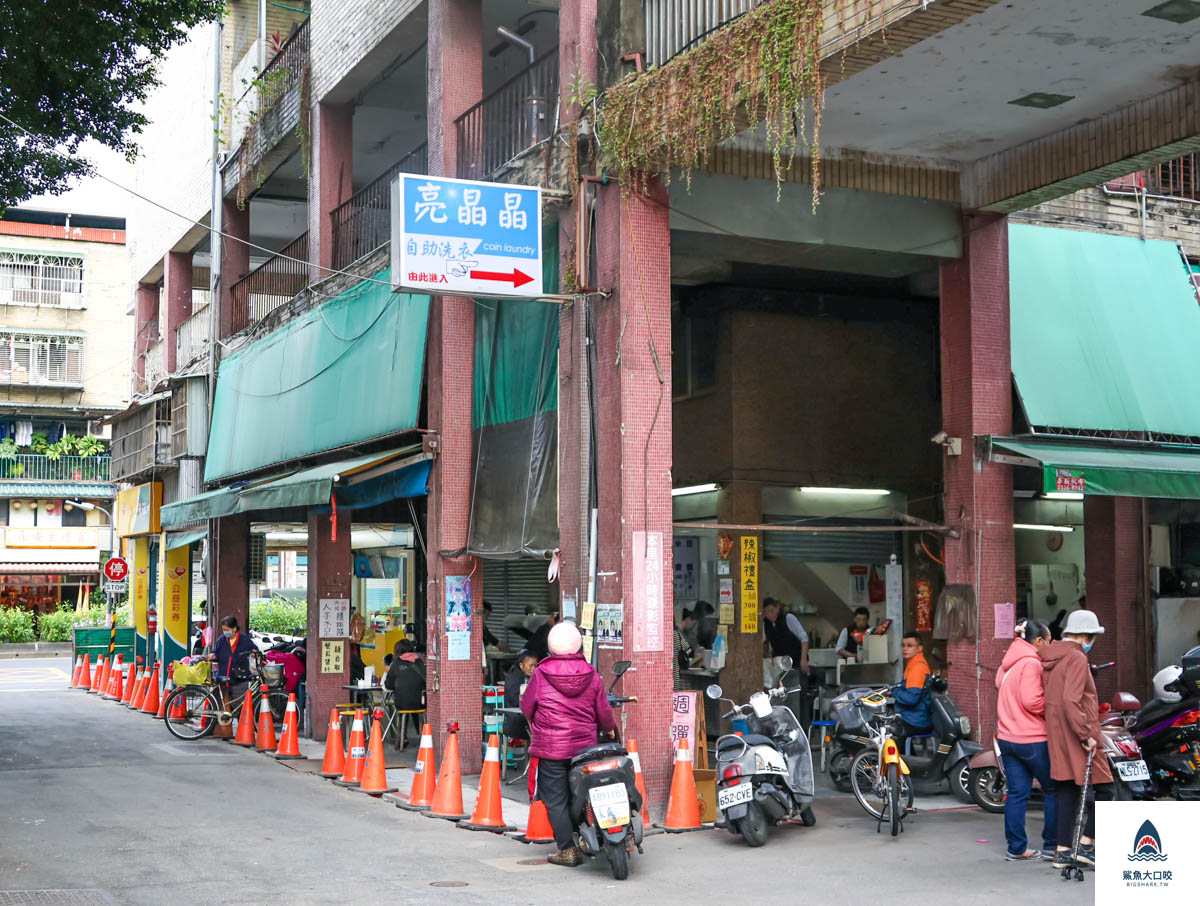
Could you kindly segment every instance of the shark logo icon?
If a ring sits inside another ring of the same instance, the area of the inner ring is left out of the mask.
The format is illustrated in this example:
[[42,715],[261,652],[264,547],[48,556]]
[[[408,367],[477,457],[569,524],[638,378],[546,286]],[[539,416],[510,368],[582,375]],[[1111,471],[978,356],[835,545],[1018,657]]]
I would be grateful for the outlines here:
[[1137,831],[1133,848],[1127,857],[1129,861],[1164,861],[1168,858],[1164,851],[1159,833],[1151,821],[1145,820]]

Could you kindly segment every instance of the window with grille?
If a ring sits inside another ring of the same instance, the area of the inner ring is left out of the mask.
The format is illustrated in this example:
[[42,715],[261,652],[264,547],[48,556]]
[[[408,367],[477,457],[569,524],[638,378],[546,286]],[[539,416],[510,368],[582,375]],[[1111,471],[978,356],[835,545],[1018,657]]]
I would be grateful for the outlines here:
[[84,382],[84,338],[79,336],[21,331],[0,331],[0,384],[25,384],[41,386],[82,387]]
[[84,308],[84,295],[85,260],[84,256],[44,253],[37,253],[0,250],[0,304],[46,306],[65,308]]

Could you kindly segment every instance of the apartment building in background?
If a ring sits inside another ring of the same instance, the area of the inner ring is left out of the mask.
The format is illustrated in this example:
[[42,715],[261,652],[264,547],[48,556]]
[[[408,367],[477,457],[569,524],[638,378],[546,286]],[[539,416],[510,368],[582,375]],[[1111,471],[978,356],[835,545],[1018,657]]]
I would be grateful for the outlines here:
[[129,397],[132,344],[124,218],[41,209],[44,205],[9,209],[0,220],[0,522],[0,605],[25,607],[39,612],[55,609],[60,601],[77,604],[82,590],[95,587],[102,560],[112,548],[108,514],[114,500],[109,432],[102,421],[125,407]]

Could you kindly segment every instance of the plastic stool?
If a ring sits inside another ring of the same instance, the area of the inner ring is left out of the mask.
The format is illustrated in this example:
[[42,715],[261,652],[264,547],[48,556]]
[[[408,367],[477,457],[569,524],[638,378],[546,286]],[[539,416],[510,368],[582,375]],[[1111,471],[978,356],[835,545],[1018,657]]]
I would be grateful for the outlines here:
[[[425,713],[425,708],[420,709],[400,710],[395,710],[394,715],[400,716],[399,729],[399,739],[394,743],[397,750],[403,749],[407,741],[407,723],[410,715],[417,715]],[[419,725],[418,721],[414,718],[414,723]]]
[[826,750],[827,752],[826,740],[827,734],[824,728],[831,728],[836,726],[836,721],[828,720],[815,720],[810,724],[809,733],[809,740],[811,749],[811,733],[814,728],[821,728],[820,733],[819,751],[820,753],[820,769],[823,774],[826,770]]

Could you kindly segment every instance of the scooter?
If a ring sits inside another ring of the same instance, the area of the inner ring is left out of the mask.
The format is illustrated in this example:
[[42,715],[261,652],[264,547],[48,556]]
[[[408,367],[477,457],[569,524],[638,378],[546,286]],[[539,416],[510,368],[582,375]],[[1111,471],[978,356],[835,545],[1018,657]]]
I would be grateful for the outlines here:
[[1153,795],[1191,801],[1200,800],[1200,646],[1183,655],[1180,677],[1165,687],[1166,691],[1180,694],[1179,702],[1167,702],[1156,699],[1142,708],[1136,697],[1128,696],[1120,705],[1114,700],[1112,711],[1117,712],[1110,720],[1131,733],[1141,749],[1149,769],[1147,778]]
[[[786,696],[800,690],[789,690],[781,685],[766,692],[755,692],[744,706],[724,698],[734,707],[723,716],[745,718],[750,732],[723,735],[716,742],[717,777],[716,796],[718,815],[715,825],[741,835],[748,845],[756,847],[767,843],[769,827],[781,821],[798,818],[804,826],[811,827],[817,823],[811,807],[816,790],[808,738],[795,715],[784,703]],[[711,699],[722,700],[723,688],[715,684],[707,687],[706,694]]]
[[[629,873],[629,852],[635,848],[641,854],[643,841],[642,798],[637,788],[633,761],[621,742],[614,738],[585,749],[572,758],[568,774],[569,812],[575,826],[580,850],[592,859],[606,853],[614,879],[625,880]],[[614,707],[637,701],[637,697],[618,697],[612,692],[620,678],[631,666],[631,661],[620,661],[613,665],[614,679],[608,691],[608,701]]]
[[[925,685],[930,699],[931,733],[909,738],[909,751],[902,753],[913,781],[934,782],[948,780],[951,791],[963,802],[973,802],[969,786],[969,761],[984,748],[970,739],[971,727],[969,718],[962,714],[946,691],[945,679],[931,675]],[[866,729],[878,712],[866,704],[880,691],[856,687],[834,698],[832,704],[837,721],[834,746],[829,763],[831,777],[838,790],[853,792],[853,764],[862,751],[876,744]]]

